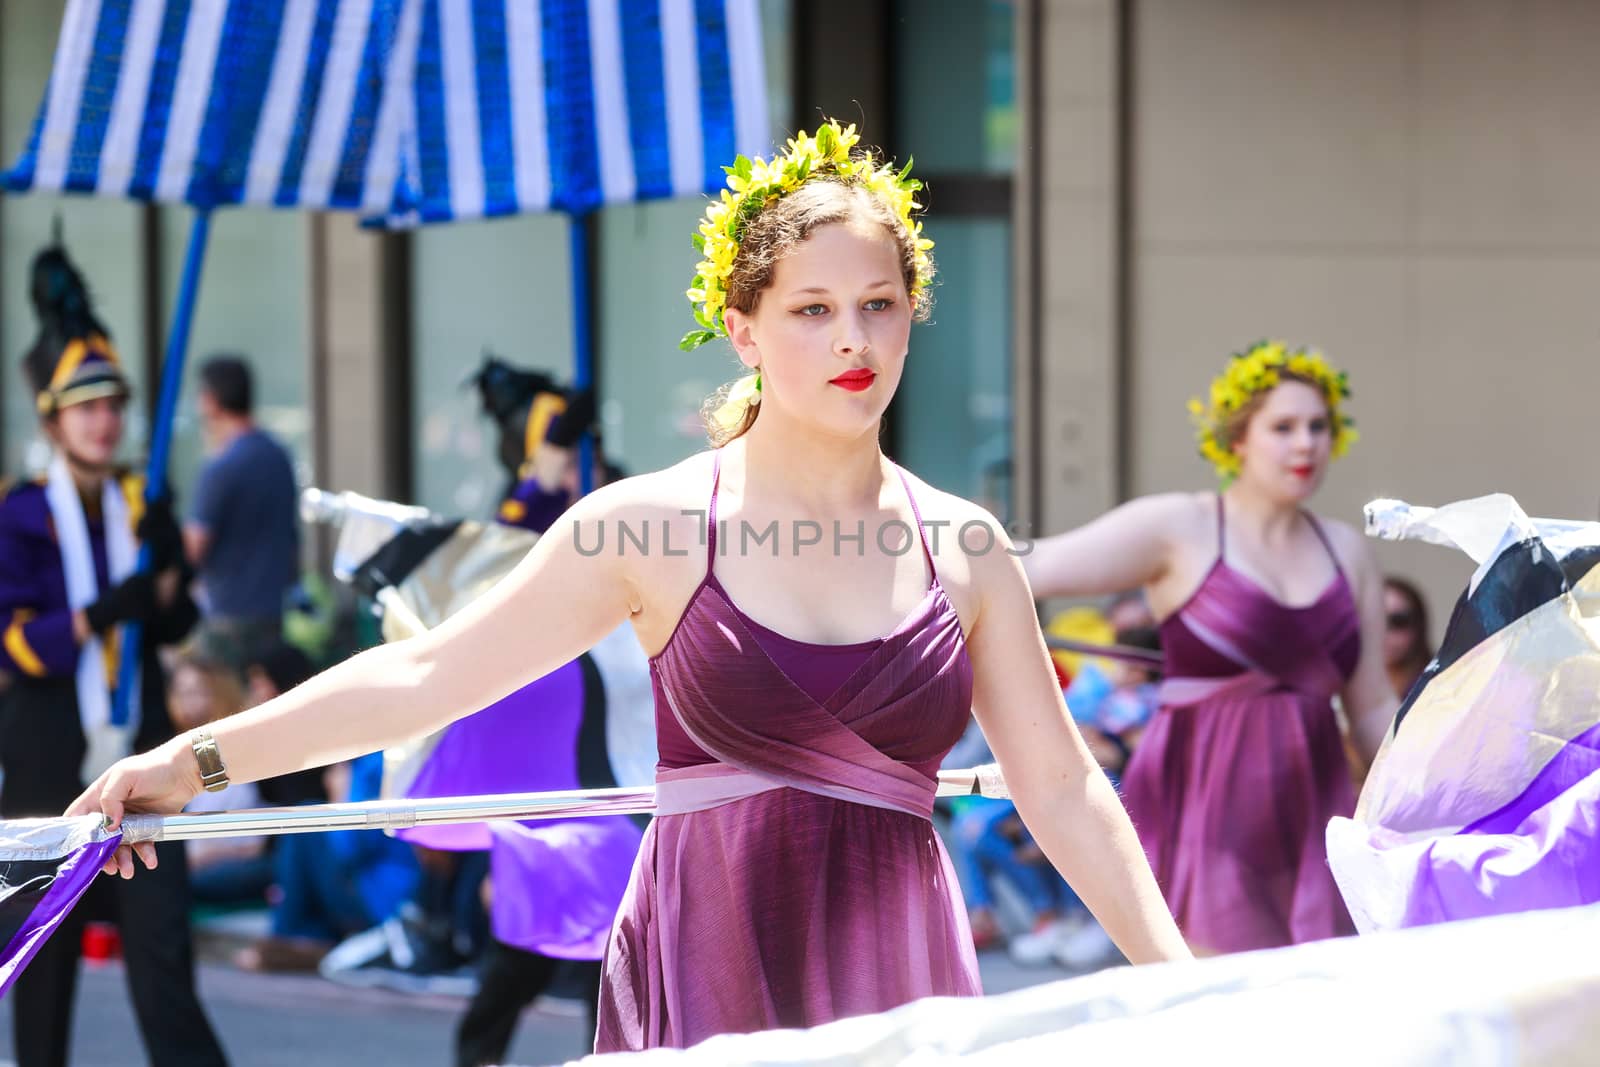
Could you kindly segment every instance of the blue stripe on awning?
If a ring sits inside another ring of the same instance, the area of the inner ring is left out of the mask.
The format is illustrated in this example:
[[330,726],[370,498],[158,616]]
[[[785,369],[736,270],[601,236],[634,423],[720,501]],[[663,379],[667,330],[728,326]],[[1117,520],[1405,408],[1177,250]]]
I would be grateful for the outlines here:
[[485,186],[484,217],[511,215],[518,210],[515,178],[517,165],[512,134],[512,104],[504,0],[489,0],[476,4],[473,13],[473,30],[480,143]]
[[620,0],[620,15],[629,127],[636,179],[636,196],[640,199],[662,198],[672,195],[671,157],[661,36],[660,0]]
[[724,184],[722,167],[732,163],[738,151],[737,146],[726,18],[723,0],[696,0],[696,37],[698,49],[705,186],[708,193]]
[[134,171],[128,190],[128,196],[139,199],[150,199],[158,180],[168,122],[192,0],[168,0],[163,17],[147,94]]
[[398,4],[377,4],[375,8],[364,47],[349,122],[341,152],[339,167],[329,197],[329,205],[348,208],[359,207],[363,200],[366,174],[382,100],[385,71],[397,30],[401,9]]
[[254,0],[252,4],[231,3],[222,29],[210,95],[185,198],[188,203],[205,207],[238,202],[241,198],[268,86],[282,21],[284,0]]
[[319,0],[306,61],[306,70],[288,150],[286,154],[274,203],[280,206],[293,206],[298,203],[299,189],[316,115],[332,37],[340,0]]
[[418,177],[421,199],[420,211],[423,222],[451,219],[450,189],[444,96],[442,40],[438,0],[425,0],[415,76],[418,152],[421,172]]
[[555,209],[582,213],[598,208],[602,201],[587,8],[585,3],[545,1],[542,10],[547,124],[552,184],[551,206]]
[[100,156],[122,67],[122,59],[131,10],[131,0],[102,0],[97,27],[79,105],[79,117],[70,152],[64,189],[74,192],[93,192],[98,184]]

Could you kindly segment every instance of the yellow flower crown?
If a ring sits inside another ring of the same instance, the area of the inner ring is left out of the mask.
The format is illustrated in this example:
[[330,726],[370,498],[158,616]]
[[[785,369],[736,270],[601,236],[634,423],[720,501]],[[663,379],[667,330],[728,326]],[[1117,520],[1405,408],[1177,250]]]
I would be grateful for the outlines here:
[[1221,431],[1231,417],[1257,395],[1277,386],[1284,372],[1314,382],[1326,398],[1331,425],[1333,458],[1341,458],[1358,438],[1352,419],[1341,413],[1340,403],[1350,396],[1346,373],[1332,369],[1318,351],[1300,348],[1291,351],[1280,341],[1261,341],[1242,353],[1235,353],[1224,370],[1210,385],[1208,405],[1198,397],[1189,400],[1188,409],[1195,426],[1199,453],[1213,465],[1226,483],[1239,475],[1240,459],[1220,438]]
[[787,142],[787,152],[769,161],[738,156],[733,166],[723,168],[729,177],[720,199],[710,203],[693,241],[703,258],[687,293],[700,328],[685,335],[679,346],[686,352],[726,333],[724,321],[728,283],[747,224],[767,205],[812,180],[825,179],[860,185],[892,207],[914,240],[916,280],[910,294],[914,306],[932,280],[932,266],[928,253],[934,242],[921,237],[921,224],[911,217],[921,206],[915,198],[923,183],[909,176],[910,162],[898,172],[888,165],[878,166],[870,156],[850,154],[860,139],[853,124],[843,128],[830,119],[812,137],[803,131]]

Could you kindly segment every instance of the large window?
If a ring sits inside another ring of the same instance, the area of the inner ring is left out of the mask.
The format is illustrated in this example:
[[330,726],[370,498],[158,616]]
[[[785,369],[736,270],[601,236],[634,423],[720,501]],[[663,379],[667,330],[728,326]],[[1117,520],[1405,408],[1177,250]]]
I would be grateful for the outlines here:
[[1011,454],[1012,450],[1009,262],[1010,246],[1009,224],[1003,219],[957,217],[927,221],[924,231],[934,240],[939,276],[931,321],[914,328],[906,372],[890,420],[891,435],[900,460],[932,484],[981,503],[1006,521],[1011,505]]
[[937,17],[930,17],[930,6],[919,0],[894,0],[893,57],[894,118],[896,141],[915,154],[919,172],[955,175],[1012,175],[1016,170],[1018,117],[1015,98],[1014,5],[1010,0],[973,0],[940,6]]
[[909,0],[893,3],[892,67],[894,140],[900,154],[915,157],[916,172],[927,185],[925,233],[936,242],[934,254],[939,273],[931,322],[914,329],[907,375],[890,416],[890,442],[900,460],[935,485],[985,504],[1004,520],[1011,516],[1011,178],[1017,158],[1013,5],[1005,0],[944,5],[937,18],[928,17],[928,5]]

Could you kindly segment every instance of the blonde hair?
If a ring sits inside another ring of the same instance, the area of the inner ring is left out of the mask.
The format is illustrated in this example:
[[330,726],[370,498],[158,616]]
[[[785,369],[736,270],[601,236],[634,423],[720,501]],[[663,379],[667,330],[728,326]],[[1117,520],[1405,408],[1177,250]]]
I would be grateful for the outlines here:
[[171,672],[175,677],[178,671],[186,669],[194,671],[202,677],[210,693],[213,709],[210,721],[217,721],[242,711],[247,703],[243,678],[225,662],[202,651],[191,643],[179,650],[172,663]]

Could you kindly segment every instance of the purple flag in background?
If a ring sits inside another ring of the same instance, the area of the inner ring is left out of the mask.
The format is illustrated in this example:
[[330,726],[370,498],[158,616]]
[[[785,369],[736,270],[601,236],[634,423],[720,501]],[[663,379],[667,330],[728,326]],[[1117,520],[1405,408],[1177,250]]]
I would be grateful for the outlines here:
[[1457,545],[1481,564],[1450,619],[1439,653],[1402,704],[1392,731],[1369,774],[1353,819],[1334,819],[1327,832],[1329,861],[1354,919],[1363,932],[1600,901],[1600,524],[1529,519],[1509,496],[1492,496],[1427,510],[1385,500],[1368,506],[1368,526],[1379,535]]
[[[613,784],[607,781],[580,783],[577,754],[585,704],[584,671],[579,661],[573,661],[482,711],[461,720],[441,732],[409,774],[386,774],[385,797],[426,798],[567,790]],[[430,848],[449,850],[482,850],[490,848],[494,838],[487,823],[414,827],[395,832],[404,839]]]
[[557,958],[600,960],[638,853],[642,834],[637,824],[627,816],[605,816],[533,823],[501,822],[491,824],[495,840],[491,855],[491,926],[496,939],[526,950]]
[[[600,959],[642,838],[641,828],[628,816],[605,816],[409,828],[396,835],[427,847],[450,850],[490,850],[493,893],[490,922],[497,939],[546,956],[574,959]],[[419,798],[597,788],[618,784],[605,753],[606,690],[598,668],[587,655],[564,666],[483,711],[454,723],[436,739],[399,796]]]
[[0,996],[9,990],[18,975],[78,901],[122,839],[120,833],[106,833],[99,815],[70,818],[0,820],[0,944]]

